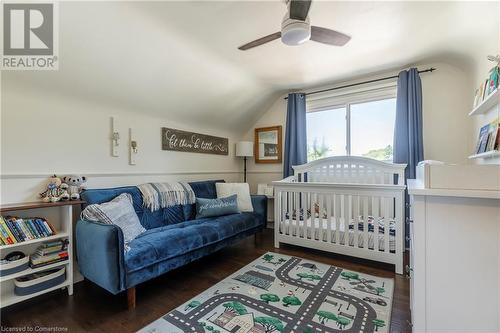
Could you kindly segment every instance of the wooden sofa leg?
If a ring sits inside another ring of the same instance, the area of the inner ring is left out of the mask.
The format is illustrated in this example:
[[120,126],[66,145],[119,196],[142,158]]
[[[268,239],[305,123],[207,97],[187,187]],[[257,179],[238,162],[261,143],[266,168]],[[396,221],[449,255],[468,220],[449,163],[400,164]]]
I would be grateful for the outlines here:
[[130,310],[135,308],[136,306],[136,288],[134,287],[127,289],[127,299],[128,309]]

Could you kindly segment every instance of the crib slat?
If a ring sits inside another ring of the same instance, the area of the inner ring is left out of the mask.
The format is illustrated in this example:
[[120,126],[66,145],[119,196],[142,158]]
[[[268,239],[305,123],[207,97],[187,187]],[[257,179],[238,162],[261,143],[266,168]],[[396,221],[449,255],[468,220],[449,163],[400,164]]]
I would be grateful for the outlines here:
[[366,250],[367,249],[369,248],[368,241],[369,236],[368,231],[368,218],[369,212],[368,208],[369,198],[368,196],[363,198],[363,246]]
[[332,196],[330,195],[326,195],[326,213],[327,233],[327,237],[326,241],[329,243],[331,243],[332,225]]
[[281,214],[280,233],[285,234],[286,212],[287,211],[286,198],[287,193],[286,191],[282,191],[281,194],[281,200],[282,206],[281,204],[282,209]]
[[298,238],[300,238],[300,218],[301,214],[300,203],[299,197],[300,199],[300,192],[294,192],[294,205],[296,214],[294,230],[294,235]]
[[318,204],[319,202],[319,220],[318,218],[320,229],[319,235],[319,239],[322,243],[324,241],[325,233],[324,219],[325,205],[325,196],[326,195],[323,194],[319,195]]
[[342,199],[340,194],[336,194],[335,197],[335,244],[340,244],[340,219],[342,215],[342,208],[341,210]]
[[[380,197],[380,219],[381,223],[383,220],[385,223],[385,218],[387,214],[385,203],[385,197]],[[386,228],[383,229],[384,232],[381,235],[380,233],[378,238],[380,239],[379,243],[379,247],[381,251],[382,249],[382,244],[385,245],[386,233],[385,235]],[[386,250],[386,248],[384,248],[384,253]]]
[[379,217],[379,197],[372,197],[372,206],[373,226],[374,226],[373,231],[373,236],[374,250],[377,251],[379,250],[379,239],[378,241],[379,235],[379,229],[378,225]]
[[289,220],[287,234],[289,235],[293,235],[293,230],[294,218],[293,196],[293,192],[288,192],[288,202]]
[[355,248],[358,248],[358,238],[359,218],[359,196],[354,196],[353,194],[352,198],[353,224],[353,244]]
[[392,200],[392,198],[385,197],[384,200],[384,206],[385,204],[384,213],[384,249],[386,253],[390,253],[390,222],[392,214],[390,208],[390,204]]
[[316,200],[317,194],[315,193],[311,193],[311,213],[310,222],[312,231],[311,232],[311,239],[314,240],[316,239],[316,226],[315,222],[316,212]]
[[343,236],[344,240],[344,246],[349,246],[349,224],[351,220],[351,212],[349,204],[350,199],[350,195],[344,195],[344,228],[344,232]]

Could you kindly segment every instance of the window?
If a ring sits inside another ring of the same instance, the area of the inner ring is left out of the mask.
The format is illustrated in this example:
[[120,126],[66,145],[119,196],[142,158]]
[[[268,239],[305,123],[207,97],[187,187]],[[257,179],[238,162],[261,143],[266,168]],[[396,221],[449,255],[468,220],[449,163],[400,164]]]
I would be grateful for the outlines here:
[[384,161],[393,162],[393,141],[396,107],[395,91],[393,89],[381,96],[373,96],[369,98],[360,94],[346,98],[330,98],[320,103],[308,102],[307,125],[308,162],[325,157],[343,155],[364,156]]

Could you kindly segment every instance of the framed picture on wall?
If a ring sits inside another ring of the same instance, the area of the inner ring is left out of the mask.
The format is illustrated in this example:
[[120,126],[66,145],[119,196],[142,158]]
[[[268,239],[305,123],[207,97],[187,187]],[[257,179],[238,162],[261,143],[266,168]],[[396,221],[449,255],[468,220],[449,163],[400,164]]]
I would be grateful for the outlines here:
[[257,128],[255,130],[255,163],[282,163],[282,126],[271,126],[273,127]]

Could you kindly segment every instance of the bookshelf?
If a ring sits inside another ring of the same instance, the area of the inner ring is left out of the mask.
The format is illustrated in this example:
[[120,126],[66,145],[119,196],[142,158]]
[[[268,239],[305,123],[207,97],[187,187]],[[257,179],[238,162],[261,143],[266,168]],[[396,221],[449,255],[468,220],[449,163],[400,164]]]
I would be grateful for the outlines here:
[[[3,258],[8,254],[15,251],[20,251],[27,255],[33,253],[40,244],[44,242],[65,238],[69,240],[68,249],[68,260],[54,263],[46,266],[35,268],[30,268],[13,274],[0,277],[0,308],[6,307],[58,289],[66,288],[69,295],[73,295],[73,206],[83,204],[83,201],[68,201],[52,203],[34,202],[0,205],[0,214],[4,216],[9,215],[24,217],[44,217],[56,230],[56,234],[52,236],[29,240],[12,244],[0,246],[0,257]],[[61,267],[66,267],[66,276],[65,281],[58,285],[29,295],[19,296],[14,293],[14,279],[34,273]]]
[[492,93],[483,101],[470,112],[469,115],[470,116],[478,115],[487,113],[489,110],[500,103],[500,89],[497,89]]

